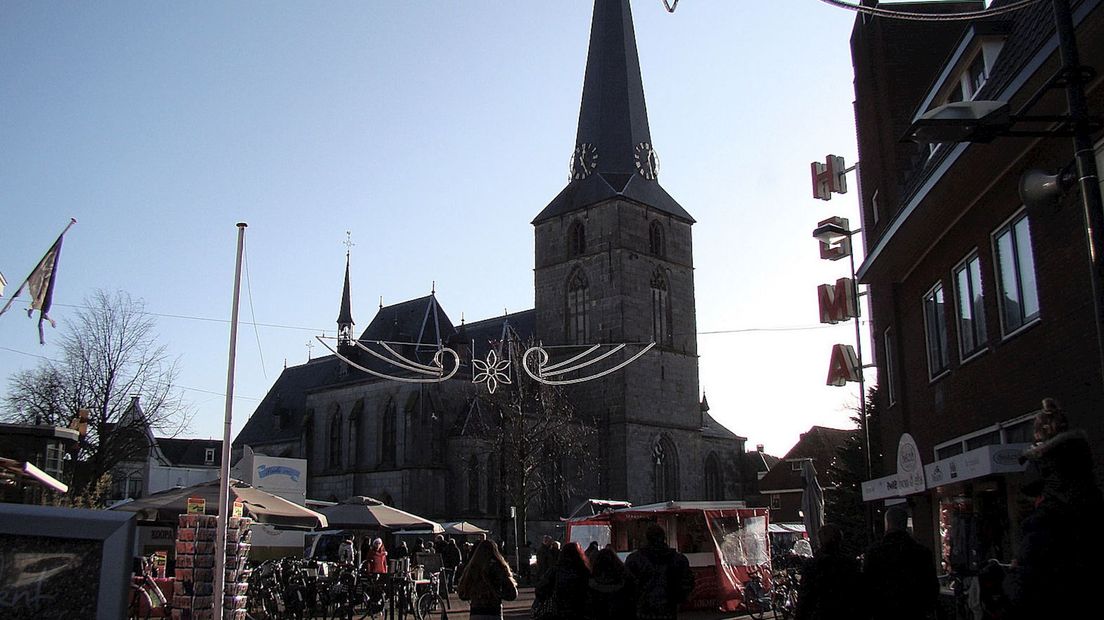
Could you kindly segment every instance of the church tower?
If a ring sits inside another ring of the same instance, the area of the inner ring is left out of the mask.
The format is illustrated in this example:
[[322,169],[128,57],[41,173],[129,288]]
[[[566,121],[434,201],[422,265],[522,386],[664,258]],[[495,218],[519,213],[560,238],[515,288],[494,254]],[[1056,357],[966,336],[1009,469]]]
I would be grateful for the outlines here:
[[350,279],[350,252],[347,251],[345,272],[342,296],[340,306],[339,315],[337,319],[338,335],[338,351],[344,355],[349,355],[354,348],[352,342],[354,338],[352,329],[355,324],[352,317],[351,310]]
[[651,140],[629,0],[595,0],[575,149],[570,160],[568,184],[532,222],[535,228],[535,330],[546,345],[656,341],[657,346],[640,360],[602,379],[578,385],[569,393],[581,415],[591,416],[600,425],[599,466],[601,477],[590,492],[617,499],[628,499],[635,504],[701,497],[701,435],[691,229],[694,220],[659,184],[659,161]]

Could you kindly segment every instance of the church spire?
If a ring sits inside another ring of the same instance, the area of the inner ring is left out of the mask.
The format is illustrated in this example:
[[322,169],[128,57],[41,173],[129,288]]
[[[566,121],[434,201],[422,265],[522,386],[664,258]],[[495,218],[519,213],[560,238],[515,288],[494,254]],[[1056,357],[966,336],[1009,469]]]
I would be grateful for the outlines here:
[[659,162],[651,140],[640,67],[629,0],[595,0],[575,148],[570,160],[568,185],[534,220],[533,224],[619,196],[647,205],[689,222],[694,220],[658,183]]
[[[339,345],[344,345],[349,343],[352,339],[352,329],[354,322],[351,313],[350,276],[350,250],[352,245],[351,238],[347,238],[345,243],[347,247],[346,260],[346,265],[343,290],[338,319],[337,317],[338,333],[338,341]],[[351,237],[348,232],[346,237]]]

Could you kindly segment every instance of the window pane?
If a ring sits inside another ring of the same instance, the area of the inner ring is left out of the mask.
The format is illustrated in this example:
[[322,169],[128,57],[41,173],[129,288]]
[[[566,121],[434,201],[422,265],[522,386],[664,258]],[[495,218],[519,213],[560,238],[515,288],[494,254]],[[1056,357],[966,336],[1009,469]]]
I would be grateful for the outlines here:
[[925,324],[928,348],[929,370],[933,376],[947,367],[949,362],[946,343],[947,339],[943,287],[939,285],[928,294],[924,301]]
[[963,354],[967,354],[975,350],[977,344],[974,333],[973,303],[971,297],[969,274],[966,268],[961,268],[955,273],[956,293],[958,304],[958,325],[961,349]]
[[1001,300],[1002,318],[1006,332],[1015,330],[1022,325],[1021,314],[1021,306],[1016,274],[1016,264],[1011,230],[1006,230],[997,237],[997,253]]
[[1028,219],[1024,217],[1015,224],[1015,237],[1022,296],[1022,317],[1025,321],[1038,315],[1039,308],[1032,247]]
[[984,306],[984,297],[982,284],[980,259],[975,257],[968,263],[968,269],[972,298],[974,331],[975,343],[979,346],[987,342],[986,316]]

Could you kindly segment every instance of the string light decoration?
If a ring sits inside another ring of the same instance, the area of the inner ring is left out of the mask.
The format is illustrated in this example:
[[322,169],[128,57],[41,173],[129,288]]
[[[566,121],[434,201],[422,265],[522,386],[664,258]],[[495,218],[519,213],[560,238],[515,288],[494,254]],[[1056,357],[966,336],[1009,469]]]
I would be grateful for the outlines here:
[[978,11],[969,11],[958,13],[921,13],[895,10],[878,7],[852,4],[841,0],[819,0],[829,5],[869,15],[893,19],[916,21],[968,21],[982,18],[998,16],[1025,8],[1043,0],[1020,0],[1001,7],[989,8]]
[[[522,355],[522,365],[525,371],[532,379],[547,385],[570,385],[600,378],[624,368],[645,354],[657,344],[653,341],[643,346],[642,350],[617,365],[592,375],[570,379],[551,379],[547,378],[575,372],[605,359],[626,348],[627,344],[609,345],[592,345],[584,352],[561,362],[549,365],[550,356],[546,350],[540,346],[531,347]],[[581,361],[604,346],[612,347],[610,350],[586,361]],[[536,352],[538,356],[534,365],[531,361],[530,356]],[[535,364],[537,373],[532,370]]]

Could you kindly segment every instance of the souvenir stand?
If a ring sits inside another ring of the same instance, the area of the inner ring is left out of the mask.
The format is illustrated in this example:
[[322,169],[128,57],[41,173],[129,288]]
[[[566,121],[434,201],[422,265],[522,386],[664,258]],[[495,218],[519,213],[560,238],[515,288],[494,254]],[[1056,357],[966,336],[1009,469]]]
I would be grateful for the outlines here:
[[[176,544],[176,565],[172,604],[173,620],[209,620],[213,616],[214,575],[217,516],[203,514],[203,504],[189,502],[189,513],[179,516]],[[249,574],[248,561],[251,518],[242,517],[242,504],[235,501],[234,516],[227,520],[225,574],[223,605],[223,618],[230,620],[245,620]]]
[[611,545],[623,560],[633,551],[645,545],[645,532],[649,524],[656,523],[665,528],[669,545],[687,556],[695,576],[695,589],[683,607],[689,609],[721,609],[732,611],[740,608],[743,586],[751,573],[758,573],[765,585],[769,585],[771,569],[768,529],[768,508],[747,508],[744,502],[731,501],[703,502],[673,502],[668,502],[609,510],[598,514],[568,519],[566,526],[566,539],[585,547],[593,540],[601,546]]

